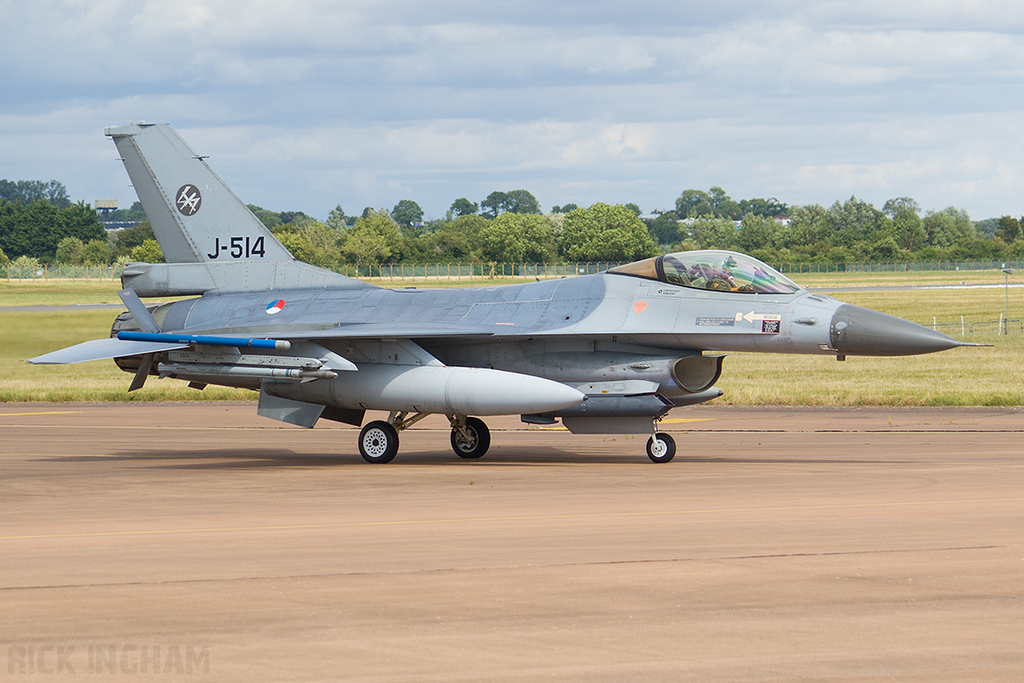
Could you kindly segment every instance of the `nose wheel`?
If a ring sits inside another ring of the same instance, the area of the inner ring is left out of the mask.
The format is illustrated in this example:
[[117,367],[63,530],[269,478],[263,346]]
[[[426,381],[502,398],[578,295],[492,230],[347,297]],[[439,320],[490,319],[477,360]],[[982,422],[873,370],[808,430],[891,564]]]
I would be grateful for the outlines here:
[[646,447],[648,456],[654,463],[665,463],[670,461],[674,458],[676,451],[676,445],[674,440],[670,435],[663,433],[655,433],[648,441]]
[[452,424],[451,439],[451,444],[454,451],[460,458],[473,459],[482,457],[489,450],[490,440],[489,430],[482,420],[472,417],[467,417],[461,420],[456,417],[449,417]]

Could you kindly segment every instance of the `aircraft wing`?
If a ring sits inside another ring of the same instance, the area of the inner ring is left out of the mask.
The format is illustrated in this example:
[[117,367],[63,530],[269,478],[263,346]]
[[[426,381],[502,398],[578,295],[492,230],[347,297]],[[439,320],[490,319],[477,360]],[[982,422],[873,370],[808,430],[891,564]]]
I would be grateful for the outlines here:
[[189,344],[175,343],[158,343],[142,341],[127,341],[114,338],[91,340],[69,347],[48,353],[28,360],[28,362],[35,364],[65,364],[125,357],[188,348]]
[[412,323],[403,324],[399,323],[352,323],[326,329],[293,331],[286,329],[265,334],[271,337],[288,340],[306,339],[310,340],[349,339],[392,339],[399,338],[406,339],[480,336],[494,336],[495,331],[478,327],[457,327],[434,324]]
[[[237,339],[240,345],[252,337],[253,333],[221,332],[215,337],[207,339],[200,337],[189,343],[178,341],[148,341],[107,338],[88,341],[29,359],[32,364],[66,364],[143,355],[187,348],[194,344],[215,339],[219,345],[231,345],[230,341]],[[484,336],[494,335],[494,331],[437,325],[409,324],[371,324],[350,324],[328,329],[291,331],[287,329],[264,332],[260,335],[282,340],[376,339]]]

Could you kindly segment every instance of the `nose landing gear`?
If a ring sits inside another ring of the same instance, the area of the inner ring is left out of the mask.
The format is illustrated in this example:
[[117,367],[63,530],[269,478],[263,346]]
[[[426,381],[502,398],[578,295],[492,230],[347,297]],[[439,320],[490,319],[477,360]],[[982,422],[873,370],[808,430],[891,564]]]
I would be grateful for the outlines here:
[[[676,451],[676,446],[675,441],[670,435],[656,431],[649,439],[646,446],[647,455],[654,463],[666,463],[670,461],[674,458]],[[657,427],[655,422],[655,431]]]

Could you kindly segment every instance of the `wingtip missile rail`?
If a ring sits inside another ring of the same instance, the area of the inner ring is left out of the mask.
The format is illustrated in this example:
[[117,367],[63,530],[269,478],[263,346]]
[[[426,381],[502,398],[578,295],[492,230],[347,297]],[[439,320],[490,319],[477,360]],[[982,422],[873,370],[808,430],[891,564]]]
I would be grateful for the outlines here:
[[121,331],[117,333],[118,340],[131,341],[141,341],[165,343],[178,343],[193,346],[197,345],[239,347],[244,347],[262,349],[287,350],[291,349],[291,343],[285,340],[232,337],[209,335],[191,335],[185,334]]

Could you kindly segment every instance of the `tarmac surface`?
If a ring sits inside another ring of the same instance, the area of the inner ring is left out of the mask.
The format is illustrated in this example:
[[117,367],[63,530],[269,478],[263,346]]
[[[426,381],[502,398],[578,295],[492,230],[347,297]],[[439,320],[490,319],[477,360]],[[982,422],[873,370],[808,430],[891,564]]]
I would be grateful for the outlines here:
[[671,464],[652,464],[644,454],[644,437],[583,436],[522,425],[517,418],[490,418],[492,450],[479,462],[455,458],[444,418],[431,417],[402,434],[402,450],[390,465],[366,465],[358,455],[355,429],[329,422],[307,431],[259,418],[252,404],[0,405],[0,655],[3,680],[358,680],[1021,681],[1024,677],[1024,409],[836,409],[699,407],[675,411],[662,428],[674,434],[680,451]]

